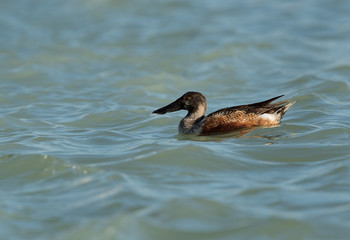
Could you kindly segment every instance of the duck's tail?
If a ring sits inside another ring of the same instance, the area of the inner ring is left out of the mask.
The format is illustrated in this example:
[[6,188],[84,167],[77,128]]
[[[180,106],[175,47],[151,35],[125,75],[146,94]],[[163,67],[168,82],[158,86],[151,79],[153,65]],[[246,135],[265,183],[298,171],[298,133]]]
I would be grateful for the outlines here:
[[275,114],[279,116],[280,119],[282,119],[282,118],[288,109],[293,106],[296,102],[297,101],[290,101],[289,100],[285,101],[279,102],[273,105],[277,106],[273,109],[275,109]]

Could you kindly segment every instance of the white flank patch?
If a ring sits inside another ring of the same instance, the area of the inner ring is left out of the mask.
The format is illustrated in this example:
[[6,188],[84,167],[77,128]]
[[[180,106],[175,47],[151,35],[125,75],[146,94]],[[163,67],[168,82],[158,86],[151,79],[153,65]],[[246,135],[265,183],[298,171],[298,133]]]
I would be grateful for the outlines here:
[[261,115],[260,114],[260,118],[262,118],[266,120],[273,121],[271,122],[278,121],[277,115],[275,114],[269,114],[265,113]]

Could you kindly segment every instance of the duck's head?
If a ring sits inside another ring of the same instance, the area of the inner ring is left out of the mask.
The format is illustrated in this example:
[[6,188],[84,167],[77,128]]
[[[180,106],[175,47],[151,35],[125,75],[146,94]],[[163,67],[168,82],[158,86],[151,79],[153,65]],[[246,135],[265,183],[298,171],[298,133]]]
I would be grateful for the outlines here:
[[197,92],[188,92],[170,104],[156,110],[152,112],[158,114],[163,114],[180,110],[186,110],[190,113],[196,112],[199,111],[203,112],[204,110],[203,116],[207,108],[207,104],[206,99],[201,93]]

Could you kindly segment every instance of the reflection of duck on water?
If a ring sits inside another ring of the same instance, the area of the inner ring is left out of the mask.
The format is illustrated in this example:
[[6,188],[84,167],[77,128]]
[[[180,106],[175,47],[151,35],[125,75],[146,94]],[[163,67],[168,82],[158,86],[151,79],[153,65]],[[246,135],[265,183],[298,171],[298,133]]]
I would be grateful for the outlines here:
[[224,133],[235,130],[257,126],[269,126],[278,125],[286,111],[295,103],[288,100],[272,103],[274,101],[282,96],[275,97],[265,101],[246,105],[243,105],[220,109],[206,116],[205,115],[207,108],[206,98],[200,92],[187,92],[177,100],[164,107],[157,109],[152,113],[163,114],[180,110],[187,110],[188,114],[180,121],[179,128],[179,132],[183,134],[193,134],[206,135]]

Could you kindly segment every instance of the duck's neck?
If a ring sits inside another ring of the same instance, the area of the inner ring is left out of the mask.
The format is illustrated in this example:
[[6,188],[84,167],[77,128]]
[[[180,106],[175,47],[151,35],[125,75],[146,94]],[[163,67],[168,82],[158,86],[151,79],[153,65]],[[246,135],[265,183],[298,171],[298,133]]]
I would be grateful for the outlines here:
[[193,111],[189,111],[187,115],[180,121],[179,128],[179,132],[185,134],[195,134],[199,132],[202,124],[201,125],[201,120],[204,119],[206,110],[207,110],[207,106],[205,105],[200,105]]

